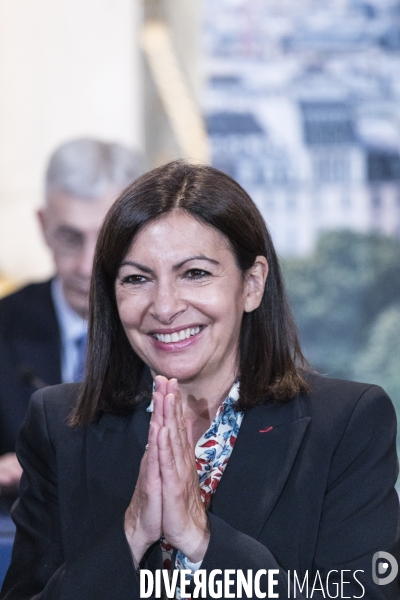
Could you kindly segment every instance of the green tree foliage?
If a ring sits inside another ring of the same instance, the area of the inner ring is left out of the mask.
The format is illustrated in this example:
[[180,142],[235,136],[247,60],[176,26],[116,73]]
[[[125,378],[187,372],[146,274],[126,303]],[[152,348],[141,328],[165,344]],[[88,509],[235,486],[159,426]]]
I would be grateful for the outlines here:
[[[391,306],[381,313],[371,328],[367,344],[357,357],[354,368],[354,379],[377,384],[382,386],[393,400],[399,420],[400,414],[400,303]],[[399,427],[397,442],[400,455],[400,429]]]
[[[393,400],[400,424],[400,242],[394,239],[371,234],[365,235],[347,231],[334,231],[322,235],[313,254],[310,258],[285,260],[283,266],[290,302],[298,325],[301,343],[306,357],[314,368],[320,372],[332,376],[378,384],[386,390]],[[400,427],[397,442],[400,458]]]
[[397,240],[373,234],[365,235],[345,230],[328,232],[322,235],[312,256],[308,258],[286,260],[283,265],[290,301],[299,329],[300,337],[306,357],[317,370],[332,376],[353,379],[355,374],[355,365],[368,344],[371,328],[382,312],[392,305],[400,302],[400,244]]
[[394,400],[398,400],[399,410],[400,408],[400,303],[390,307],[383,311],[372,326],[368,342],[363,351],[361,351],[355,363],[354,373],[354,377],[363,381],[376,383],[384,387]]

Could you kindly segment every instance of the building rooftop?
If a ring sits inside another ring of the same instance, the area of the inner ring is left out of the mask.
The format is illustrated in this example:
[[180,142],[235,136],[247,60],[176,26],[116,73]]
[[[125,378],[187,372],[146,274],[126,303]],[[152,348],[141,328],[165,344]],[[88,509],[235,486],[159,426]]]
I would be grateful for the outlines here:
[[349,105],[343,102],[331,102],[327,101],[313,102],[300,102],[300,103],[303,120],[304,141],[308,146],[313,145],[350,144],[355,143],[354,127]]
[[256,134],[261,135],[265,133],[264,130],[255,118],[253,114],[249,112],[240,113],[236,112],[215,112],[206,117],[207,130],[210,135],[221,135],[225,136],[234,135],[243,135]]

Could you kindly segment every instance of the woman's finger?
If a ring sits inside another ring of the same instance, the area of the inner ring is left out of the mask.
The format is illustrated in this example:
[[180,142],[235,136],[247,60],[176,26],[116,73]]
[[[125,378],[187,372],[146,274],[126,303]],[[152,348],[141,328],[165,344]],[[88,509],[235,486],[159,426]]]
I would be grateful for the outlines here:
[[186,428],[186,424],[183,418],[178,418],[178,413],[179,401],[174,394],[168,394],[165,398],[165,415],[164,424],[169,430],[172,450],[175,458],[177,469],[181,477],[186,477],[187,473],[192,469],[194,461],[194,455],[189,443]]
[[152,420],[156,421],[161,428],[163,426],[164,418],[164,398],[167,391],[167,386],[168,380],[163,376],[159,375],[155,377],[155,389],[153,393],[153,409]]
[[180,440],[180,445],[187,450],[190,445],[186,426],[186,422],[184,418],[182,401],[178,383],[177,379],[172,379],[168,381],[167,392],[173,394],[175,397],[175,416],[177,423],[177,427],[178,433]]
[[156,391],[160,392],[164,397],[167,393],[167,385],[169,380],[165,377],[161,375],[157,375],[154,380],[155,384],[155,391]]
[[158,446],[158,436],[160,428],[157,422],[153,421],[150,424],[150,425],[147,449],[145,456],[145,461],[146,477],[151,487],[152,482],[160,479],[159,453]]
[[156,422],[160,428],[164,423],[164,406],[163,408],[164,400],[164,395],[159,391],[154,391],[152,399],[153,399],[153,410],[151,418],[151,422]]
[[185,451],[184,442],[180,431],[176,413],[176,399],[174,394],[166,394],[164,401],[164,427],[169,431],[169,440],[178,471],[181,472],[184,464],[184,453]]
[[178,382],[176,378],[172,378],[168,380],[167,381],[166,394],[169,393],[175,393],[178,388],[179,390]]
[[170,430],[164,426],[159,430],[158,439],[159,461],[160,471],[163,488],[163,494],[173,490],[177,491],[180,478],[176,466],[176,461],[172,447]]
[[193,562],[197,562],[203,558],[209,541],[209,537],[207,517],[201,499],[197,475],[192,469],[191,473],[187,468],[181,474],[178,471],[169,430],[166,426],[160,429],[158,440],[160,469],[162,485],[162,500],[163,504],[162,515],[163,533],[169,543],[184,552]]
[[178,420],[183,417],[183,411],[180,391],[179,388],[178,381],[175,379],[171,379],[168,383],[167,389],[167,393],[175,395],[176,412]]

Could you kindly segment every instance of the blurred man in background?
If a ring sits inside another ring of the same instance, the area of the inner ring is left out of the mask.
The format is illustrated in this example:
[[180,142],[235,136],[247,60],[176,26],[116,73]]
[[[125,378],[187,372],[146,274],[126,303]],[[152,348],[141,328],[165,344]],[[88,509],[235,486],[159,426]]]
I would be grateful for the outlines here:
[[0,494],[4,497],[15,493],[22,472],[14,452],[17,434],[24,418],[30,396],[38,388],[63,382],[81,381],[83,377],[87,327],[89,286],[95,245],[101,224],[108,209],[122,190],[140,174],[140,160],[134,152],[116,143],[106,143],[90,139],[78,139],[64,144],[56,150],[50,159],[46,174],[46,195],[44,208],[39,211],[39,219],[45,240],[53,255],[56,273],[50,281],[31,284],[0,300]]

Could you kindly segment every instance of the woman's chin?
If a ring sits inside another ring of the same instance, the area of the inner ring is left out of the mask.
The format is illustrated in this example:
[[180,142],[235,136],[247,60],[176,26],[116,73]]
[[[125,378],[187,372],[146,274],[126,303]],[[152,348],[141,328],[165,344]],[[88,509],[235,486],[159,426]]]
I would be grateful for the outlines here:
[[177,379],[179,383],[191,382],[195,381],[197,377],[197,374],[185,371],[177,370],[166,370],[166,371],[155,374],[158,375],[162,375],[168,379]]
[[180,382],[191,382],[196,380],[200,375],[199,370],[194,368],[190,368],[186,365],[158,365],[154,367],[150,367],[153,378],[157,375],[161,375],[169,379],[175,378]]

